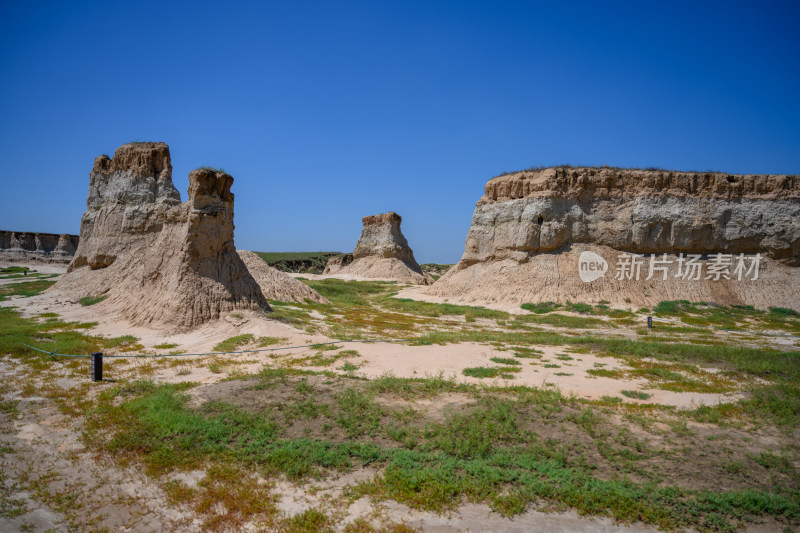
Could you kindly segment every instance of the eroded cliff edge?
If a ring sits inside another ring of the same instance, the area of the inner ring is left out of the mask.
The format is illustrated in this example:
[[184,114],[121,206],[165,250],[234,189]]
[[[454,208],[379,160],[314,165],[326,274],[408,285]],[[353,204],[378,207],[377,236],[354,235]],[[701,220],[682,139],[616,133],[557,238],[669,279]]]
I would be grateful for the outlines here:
[[0,261],[14,262],[70,263],[79,242],[79,237],[75,235],[8,231],[0,231]]
[[[649,305],[660,299],[693,299],[735,303],[798,307],[797,268],[800,263],[800,177],[787,175],[751,175],[571,167],[522,171],[495,177],[486,184],[483,197],[477,202],[461,261],[428,291],[432,294],[476,301],[504,301],[516,304],[525,301],[602,300]],[[716,254],[762,254],[761,278],[749,284],[738,280],[687,280],[670,275],[668,279],[614,280],[614,266],[621,252],[645,255],[666,254],[675,261],[683,254],[701,254],[705,263]],[[578,253],[591,249],[606,259],[612,269],[604,278],[588,283],[578,278]]]

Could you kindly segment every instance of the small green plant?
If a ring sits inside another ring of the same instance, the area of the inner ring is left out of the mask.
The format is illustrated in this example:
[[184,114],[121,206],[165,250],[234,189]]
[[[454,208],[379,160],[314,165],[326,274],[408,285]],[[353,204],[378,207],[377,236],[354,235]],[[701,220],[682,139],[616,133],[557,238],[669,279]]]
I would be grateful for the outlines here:
[[623,402],[622,398],[611,396],[605,395],[601,397],[601,399],[604,403],[615,404],[619,404]]
[[796,310],[787,308],[779,307],[770,307],[769,310],[771,314],[778,316],[785,317],[789,316],[796,317],[800,317],[800,313]]
[[152,346],[156,349],[171,349],[175,348],[179,345],[178,344],[172,343],[164,343]]
[[568,310],[572,311],[576,313],[585,314],[592,314],[592,306],[588,304],[580,303],[574,303],[568,302],[567,305]]
[[465,368],[462,372],[462,374],[469,377],[482,378],[493,378],[498,376],[501,372],[501,370],[497,368],[487,367],[471,367]]
[[538,314],[543,314],[548,313],[562,306],[560,304],[552,302],[541,302],[536,304],[530,303],[523,303],[521,306],[522,309]]
[[345,362],[343,366],[339,368],[343,371],[348,372],[356,371],[359,367],[349,362]]
[[601,368],[593,368],[586,371],[590,375],[597,377],[606,377],[611,378],[618,379],[623,377],[623,372],[616,370],[612,370]]
[[492,357],[490,360],[493,362],[500,364],[509,365],[521,365],[521,363],[515,359],[511,358],[496,357]]
[[97,295],[93,296],[87,296],[79,298],[78,302],[83,306],[90,306],[98,303],[104,300],[107,297],[104,295]]
[[652,395],[641,391],[621,390],[621,394],[629,398],[641,400],[645,400],[649,399]]
[[219,343],[213,347],[213,352],[230,352],[254,340],[253,334],[242,334],[227,339]]
[[107,348],[115,348],[123,352],[127,352],[139,350],[143,350],[145,347],[138,343],[139,339],[136,337],[131,335],[126,335],[118,337],[107,339],[104,343]]
[[283,343],[288,339],[285,337],[277,337],[263,336],[256,339],[257,347],[264,347]]

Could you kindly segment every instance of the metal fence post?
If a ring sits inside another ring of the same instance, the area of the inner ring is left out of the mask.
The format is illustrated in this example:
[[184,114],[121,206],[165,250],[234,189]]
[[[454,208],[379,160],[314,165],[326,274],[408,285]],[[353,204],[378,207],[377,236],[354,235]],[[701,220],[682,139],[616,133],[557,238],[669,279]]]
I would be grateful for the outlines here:
[[98,382],[103,380],[103,356],[102,352],[96,352],[92,354],[91,374],[91,378],[93,382]]

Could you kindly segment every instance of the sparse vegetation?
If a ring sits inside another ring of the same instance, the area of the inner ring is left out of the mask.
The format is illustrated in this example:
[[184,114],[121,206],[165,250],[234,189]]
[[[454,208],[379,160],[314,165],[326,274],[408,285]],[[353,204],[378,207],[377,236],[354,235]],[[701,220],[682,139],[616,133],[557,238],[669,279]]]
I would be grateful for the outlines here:
[[90,306],[98,303],[104,300],[107,297],[104,295],[97,295],[93,296],[87,296],[79,298],[78,302],[83,306]]
[[[319,344],[300,353],[269,352],[270,365],[253,376],[236,369],[239,358],[211,357],[201,363],[228,388],[224,401],[188,402],[193,383],[156,384],[158,369],[176,366],[177,376],[190,376],[196,367],[174,359],[109,362],[120,381],[88,395],[48,385],[47,394],[69,416],[86,417],[85,442],[123,464],[143,467],[173,502],[187,506],[203,519],[205,529],[235,529],[255,517],[279,530],[326,529],[334,523],[325,509],[313,509],[289,519],[278,513],[270,481],[281,475],[300,482],[369,465],[377,473],[347,489],[344,498],[392,499],[418,509],[445,511],[464,501],[485,502],[508,517],[532,508],[566,508],[626,521],[640,520],[665,529],[730,530],[764,515],[782,524],[800,523],[800,509],[793,491],[800,483],[790,432],[800,424],[800,353],[717,338],[700,322],[792,331],[800,320],[790,312],[667,301],[656,307],[655,316],[683,321],[683,326],[665,320],[646,338],[580,334],[573,330],[592,323],[596,329],[631,319],[601,304],[570,304],[518,317],[480,307],[422,303],[394,298],[396,283],[321,280],[307,282],[326,296],[331,304],[273,302],[279,316],[299,327],[338,328],[333,331],[378,338],[400,334],[418,344],[471,341],[490,344],[492,366],[466,367],[461,375],[483,379],[476,386],[442,376],[408,379],[387,375],[369,380],[355,372],[366,359],[343,344]],[[60,360],[22,346],[31,343],[49,351],[82,354],[104,349],[121,352],[142,349],[138,339],[130,335],[108,338],[84,334],[93,324],[61,321],[54,312],[23,319],[14,309],[0,308],[0,350],[33,371],[85,372],[86,360]],[[566,397],[546,382],[540,388],[514,384],[531,371],[568,380],[583,377],[647,381],[647,389],[701,392],[747,391],[742,400],[682,410],[646,403],[653,395],[639,390],[626,390],[594,400]],[[213,347],[220,352],[285,343],[285,338],[244,335],[230,337]],[[765,426],[778,430],[769,434],[781,444],[760,450],[751,443]],[[191,488],[174,479],[173,473],[203,470],[204,480]],[[3,398],[0,417],[18,417],[21,403]],[[590,357],[613,357],[585,371],[568,368]],[[40,385],[26,389],[26,395],[45,394]],[[33,288],[19,287],[8,291],[23,296]],[[163,342],[154,348],[168,351],[178,345]],[[709,452],[709,438],[725,443]],[[666,435],[660,445],[648,435]],[[153,374],[153,381],[136,380]]]
[[652,395],[641,391],[621,390],[621,394],[629,398],[643,400],[649,399]]
[[253,334],[242,334],[227,339],[219,343],[213,347],[213,352],[232,352],[245,345],[253,342],[254,338]]

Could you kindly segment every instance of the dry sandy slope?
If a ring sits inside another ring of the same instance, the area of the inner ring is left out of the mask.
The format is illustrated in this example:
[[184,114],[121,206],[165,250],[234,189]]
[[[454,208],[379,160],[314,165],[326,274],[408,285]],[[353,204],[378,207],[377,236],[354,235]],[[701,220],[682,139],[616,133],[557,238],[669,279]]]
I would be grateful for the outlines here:
[[[651,306],[665,300],[709,301],[724,304],[750,304],[762,309],[769,307],[800,308],[800,268],[789,267],[767,258],[761,260],[758,280],[690,280],[676,279],[673,274],[662,280],[663,273],[656,272],[649,281],[646,260],[639,280],[615,280],[618,251],[608,247],[584,244],[573,244],[558,252],[535,254],[522,264],[510,259],[457,265],[430,287],[422,290],[420,294],[475,304],[498,303],[515,307],[526,302],[536,303],[546,301],[596,303],[604,300],[610,302],[612,306],[625,308]],[[582,251],[594,251],[607,261],[609,269],[603,278],[590,282],[584,282],[579,278],[578,259]],[[671,272],[678,268],[673,263]]]
[[248,270],[260,287],[264,297],[270,300],[275,300],[287,302],[302,302],[309,300],[319,303],[329,303],[326,299],[305,284],[282,272],[268,265],[262,258],[252,251],[238,250],[237,253],[244,263]]
[[340,269],[324,275],[326,277],[335,277],[344,276],[340,279],[348,279],[382,281],[396,281],[402,283],[422,285],[428,285],[433,281],[429,276],[415,271],[404,262],[396,258],[376,257],[362,257],[355,260],[351,263]]

